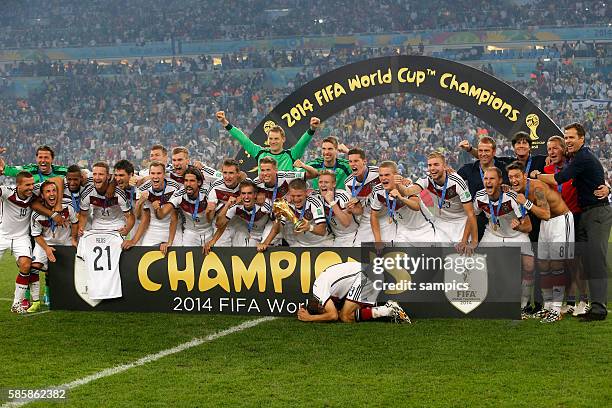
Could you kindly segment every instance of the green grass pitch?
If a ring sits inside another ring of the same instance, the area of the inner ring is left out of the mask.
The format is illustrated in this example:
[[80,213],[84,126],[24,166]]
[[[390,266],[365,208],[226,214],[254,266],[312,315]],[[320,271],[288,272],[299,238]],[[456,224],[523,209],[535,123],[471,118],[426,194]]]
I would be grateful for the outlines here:
[[[587,325],[571,318],[552,325],[544,325],[536,321],[474,320],[420,320],[411,325],[399,326],[386,323],[340,324],[305,324],[289,318],[279,318],[214,340],[189,349],[70,390],[64,407],[150,407],[271,406],[345,407],[354,406],[383,407],[476,407],[480,406],[571,407],[609,406],[612,396],[612,377],[610,370],[612,359],[612,319]],[[52,312],[24,317],[9,313],[16,270],[13,259],[7,253],[0,264],[0,388],[41,388],[67,383],[101,371],[237,325],[254,317],[160,314]],[[59,406],[51,402],[34,402],[27,407]]]

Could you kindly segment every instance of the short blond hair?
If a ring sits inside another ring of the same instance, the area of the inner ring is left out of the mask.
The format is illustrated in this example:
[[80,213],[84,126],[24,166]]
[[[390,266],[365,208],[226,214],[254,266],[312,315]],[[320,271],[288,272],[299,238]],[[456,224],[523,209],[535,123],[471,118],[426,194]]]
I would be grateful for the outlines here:
[[379,168],[388,168],[392,169],[394,173],[398,173],[398,167],[396,163],[393,161],[387,160],[380,163]]
[[427,156],[428,161],[430,159],[438,158],[442,160],[444,164],[446,162],[444,154],[438,151],[431,151]]
[[322,176],[329,176],[333,178],[334,182],[335,185],[336,183],[336,175],[333,171],[329,170],[323,170],[319,172],[319,178]]

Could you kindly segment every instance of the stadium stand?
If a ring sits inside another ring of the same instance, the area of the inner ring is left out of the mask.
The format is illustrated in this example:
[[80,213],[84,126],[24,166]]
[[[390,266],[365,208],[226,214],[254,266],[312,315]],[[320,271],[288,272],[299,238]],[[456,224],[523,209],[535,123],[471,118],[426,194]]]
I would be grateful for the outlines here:
[[484,0],[447,0],[425,3],[414,0],[368,0],[333,2],[322,0],[313,0],[305,8],[302,2],[294,0],[270,0],[226,1],[221,8],[213,5],[204,8],[198,0],[148,0],[145,5],[139,0],[95,0],[86,2],[74,0],[35,0],[27,1],[9,0],[4,3],[0,21],[0,48],[73,47],[131,43],[141,44],[154,41],[210,39],[235,39],[314,35],[395,32],[419,30],[450,30],[544,26],[574,26],[609,22],[608,6],[602,1],[542,0],[530,2],[492,2]]

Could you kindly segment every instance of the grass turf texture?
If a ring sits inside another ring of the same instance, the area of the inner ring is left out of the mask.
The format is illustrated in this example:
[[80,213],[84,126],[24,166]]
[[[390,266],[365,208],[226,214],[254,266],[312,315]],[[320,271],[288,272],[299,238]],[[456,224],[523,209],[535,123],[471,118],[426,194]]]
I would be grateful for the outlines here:
[[[468,320],[421,320],[410,326],[399,326],[383,323],[368,323],[353,325],[329,324],[304,324],[291,319],[274,320],[68,391],[67,407],[118,406],[328,406],[547,406],[559,407],[608,406],[612,396],[612,380],[609,369],[612,358],[612,320],[590,324],[579,323],[576,319],[569,318],[557,324],[543,325],[536,321]],[[54,312],[28,317],[9,314],[10,301],[0,301],[0,388],[39,388],[62,384],[119,364],[129,363],[147,355],[238,324],[249,317],[160,314]],[[12,298],[16,270],[12,258],[6,255],[0,262],[0,298]],[[48,402],[35,402],[28,407],[57,406]]]

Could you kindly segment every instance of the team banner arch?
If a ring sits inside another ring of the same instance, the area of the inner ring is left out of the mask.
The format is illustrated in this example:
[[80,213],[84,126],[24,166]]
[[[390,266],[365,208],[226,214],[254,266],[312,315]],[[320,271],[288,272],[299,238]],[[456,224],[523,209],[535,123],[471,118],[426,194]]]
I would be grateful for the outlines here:
[[[314,79],[298,89],[283,100],[257,125],[251,137],[254,142],[263,146],[266,141],[267,130],[276,124],[284,128],[287,138],[286,146],[292,146],[309,127],[309,118],[315,116],[324,120],[345,109],[360,102],[377,96],[394,93],[409,93],[425,95],[447,102],[474,115],[509,139],[516,131],[526,131],[531,137],[535,151],[541,153],[545,152],[545,142],[550,136],[563,134],[559,127],[540,109],[521,93],[501,80],[470,66],[449,60],[425,56],[402,56],[375,58],[343,66]],[[242,150],[237,157],[250,166],[256,166],[254,160]]]

